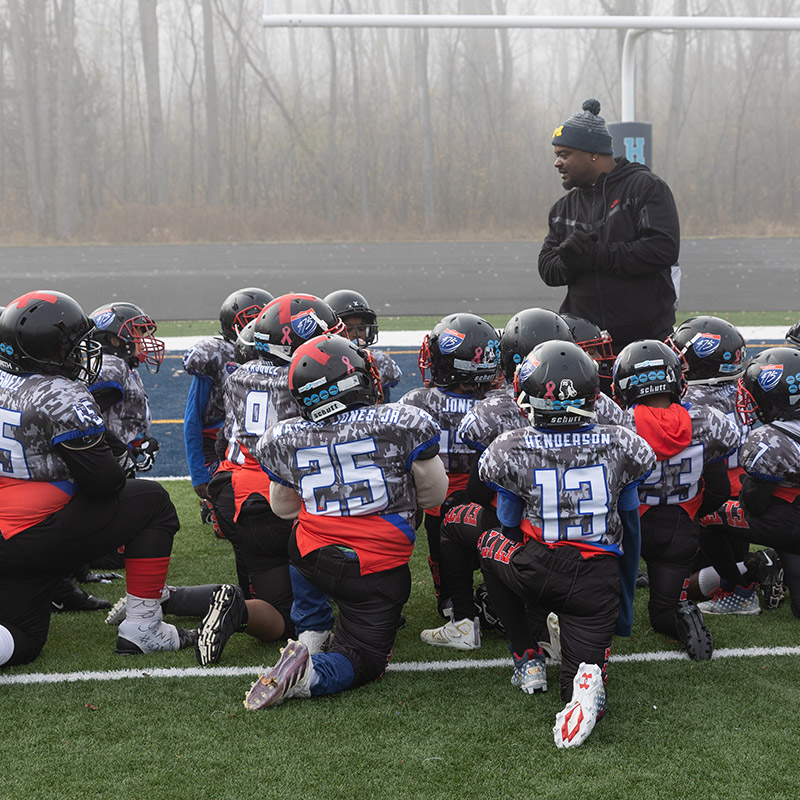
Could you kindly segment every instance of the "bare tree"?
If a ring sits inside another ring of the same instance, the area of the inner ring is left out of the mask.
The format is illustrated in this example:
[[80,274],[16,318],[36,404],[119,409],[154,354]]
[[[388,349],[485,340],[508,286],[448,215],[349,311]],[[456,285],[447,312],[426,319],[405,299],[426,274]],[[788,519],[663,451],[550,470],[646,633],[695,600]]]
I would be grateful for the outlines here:
[[[434,167],[435,163],[430,91],[428,76],[428,59],[429,37],[427,29],[414,29],[415,66],[418,98],[418,108],[422,150],[421,155],[423,194],[423,227],[426,234],[433,232],[436,226],[435,186]],[[427,0],[422,0],[423,13],[428,13]]]
[[70,238],[76,231],[78,205],[78,171],[75,122],[76,94],[75,90],[74,57],[75,13],[74,0],[62,0],[60,8],[55,5],[58,41],[57,78],[56,158],[57,168],[55,215],[56,235],[60,238]]
[[164,205],[167,200],[167,168],[161,98],[159,46],[158,37],[157,0],[139,0],[140,29],[147,98],[149,161],[149,199],[153,205]]
[[219,104],[214,47],[214,32],[211,0],[202,0],[203,22],[203,41],[205,84],[206,122],[206,169],[207,173],[206,194],[206,202],[213,205],[219,201],[221,180],[221,161],[219,127]]

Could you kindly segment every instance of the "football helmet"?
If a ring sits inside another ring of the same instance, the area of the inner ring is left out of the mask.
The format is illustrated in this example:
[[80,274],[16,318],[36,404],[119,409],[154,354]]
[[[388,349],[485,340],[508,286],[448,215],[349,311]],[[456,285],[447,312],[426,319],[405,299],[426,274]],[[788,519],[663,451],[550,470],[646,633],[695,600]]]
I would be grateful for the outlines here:
[[238,334],[247,323],[256,318],[264,307],[274,299],[273,295],[265,290],[258,288],[244,288],[231,293],[224,301],[220,309],[219,319],[220,323],[220,332],[224,339],[233,344],[236,340]]
[[102,350],[100,344],[93,339],[94,325],[77,302],[69,296],[58,291],[36,290],[10,301],[0,316],[0,368],[16,374],[33,373],[61,376],[88,384],[95,383],[102,364]]
[[682,363],[670,346],[657,340],[645,339],[633,342],[624,347],[615,360],[612,387],[614,399],[624,408],[629,408],[646,396],[662,393],[668,393],[674,402],[679,402],[686,390],[687,386]]
[[[457,384],[471,384],[486,387],[496,381],[499,365],[499,334],[485,319],[470,313],[458,313],[444,317],[423,340],[419,353],[419,366],[425,387],[445,387]],[[427,378],[428,369],[432,375]]]
[[686,363],[685,372],[688,385],[702,384],[714,384],[737,380],[743,370],[746,359],[746,346],[744,338],[740,331],[728,321],[715,316],[700,316],[690,318],[679,325],[667,342]]
[[293,356],[289,370],[289,387],[303,417],[312,421],[319,421],[348,409],[366,405],[374,405],[382,400],[381,384],[372,356],[369,352],[343,336],[326,334],[314,338],[298,347]]
[[234,359],[236,363],[240,365],[258,358],[258,352],[255,346],[254,337],[256,321],[255,319],[247,323],[238,334],[234,347]]
[[765,349],[749,360],[738,382],[736,404],[739,417],[745,425],[752,424],[756,418],[765,423],[781,420],[793,420],[800,419],[800,350],[794,347],[785,345]]
[[615,355],[613,349],[613,343],[609,333],[587,319],[575,315],[566,313],[561,315],[568,325],[572,336],[576,344],[589,353],[598,364],[600,375],[609,378],[611,377]]
[[518,404],[533,426],[548,428],[569,428],[587,425],[595,420],[594,406],[599,390],[599,376],[597,364],[587,353],[572,341],[546,341],[536,346],[524,359],[515,375],[514,384]]
[[785,335],[786,343],[795,346],[800,346],[800,320],[789,328]]
[[503,376],[508,383],[513,383],[515,370],[530,351],[537,345],[549,340],[574,341],[568,325],[562,317],[553,311],[543,308],[529,308],[515,314],[508,322],[503,330],[500,341],[500,358]]
[[157,372],[163,360],[165,351],[165,343],[153,335],[157,329],[157,324],[136,305],[125,302],[117,302],[101,306],[89,315],[96,327],[94,339],[100,343],[104,353],[115,355],[126,361],[131,368],[136,368],[143,362],[150,372]]
[[314,295],[289,293],[278,297],[267,305],[258,317],[254,329],[254,344],[260,358],[278,364],[290,362],[293,354],[298,347],[313,338],[326,333],[347,336],[344,324],[330,306],[322,299]]
[[[324,299],[338,315],[346,325],[350,317],[357,316],[361,318],[365,337],[353,339],[359,346],[364,347],[374,344],[377,340],[379,331],[376,312],[371,308],[363,295],[356,291],[347,289],[341,289],[328,294]],[[353,338],[348,328],[348,338]]]

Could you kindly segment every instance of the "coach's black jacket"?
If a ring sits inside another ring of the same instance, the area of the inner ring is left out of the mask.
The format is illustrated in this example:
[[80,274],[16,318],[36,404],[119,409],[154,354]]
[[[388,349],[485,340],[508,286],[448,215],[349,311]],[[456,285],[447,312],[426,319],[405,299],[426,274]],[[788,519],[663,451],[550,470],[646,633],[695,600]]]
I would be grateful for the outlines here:
[[[600,176],[596,184],[587,188],[574,188],[553,205],[549,213],[549,231],[539,255],[538,268],[543,281],[550,286],[567,285],[569,289],[559,311],[588,319],[612,335],[617,353],[627,343],[640,338],[664,339],[671,333],[675,320],[674,308],[676,297],[670,267],[677,265],[680,245],[679,219],[672,194],[668,186],[644,165],[619,157],[613,170]],[[556,248],[576,230],[597,234],[597,245],[580,269],[568,269],[560,259]]]

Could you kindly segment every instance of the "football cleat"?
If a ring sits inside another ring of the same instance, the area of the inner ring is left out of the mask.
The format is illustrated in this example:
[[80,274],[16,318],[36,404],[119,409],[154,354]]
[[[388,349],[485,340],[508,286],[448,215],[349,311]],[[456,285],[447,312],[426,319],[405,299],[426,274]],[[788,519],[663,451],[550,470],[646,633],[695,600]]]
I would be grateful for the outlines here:
[[477,649],[481,646],[480,624],[478,616],[471,620],[467,618],[456,621],[451,620],[441,627],[421,631],[420,636],[422,641],[431,645],[447,647],[462,650],[472,650]]
[[635,584],[636,588],[649,588],[649,576],[647,572],[639,567]]
[[156,652],[181,650],[195,645],[198,631],[180,628],[164,622],[159,619],[138,624],[126,619],[120,624],[119,631],[114,652],[123,655],[138,655]]
[[198,663],[202,666],[218,663],[224,648],[231,636],[246,624],[248,616],[247,608],[242,590],[238,585],[224,584],[217,588],[211,596],[209,609],[199,626],[195,651]]
[[297,641],[303,643],[311,656],[312,655],[327,651],[329,648],[333,638],[333,631],[329,629],[320,631],[310,630],[303,631],[297,635]]
[[110,608],[111,603],[107,600],[89,594],[79,587],[75,579],[71,577],[61,579],[55,588],[51,600],[51,607],[55,612],[70,611],[92,611]]
[[774,609],[778,607],[784,598],[784,588],[783,584],[784,570],[780,559],[775,550],[770,548],[749,553],[745,559],[745,565],[755,581],[759,584],[765,607],[769,609]]
[[[110,609],[105,619],[105,624],[110,625],[119,625],[125,620],[127,612],[127,605],[128,595],[126,594],[119,598]],[[165,585],[162,591],[161,605],[169,599],[171,593],[177,587]]]
[[705,623],[701,612],[697,605],[691,600],[682,600],[679,604],[676,614],[678,637],[684,645],[689,658],[693,660],[710,660],[713,652],[713,638]]
[[529,648],[521,657],[513,652],[514,670],[511,679],[511,684],[528,694],[547,691],[547,683],[545,665],[545,656],[541,649],[537,651]]
[[555,662],[560,662],[561,658],[560,631],[560,627],[558,617],[554,612],[549,612],[547,619],[547,625],[549,637],[549,641],[542,641],[538,642],[539,646],[544,652],[549,657]]
[[581,663],[573,680],[573,691],[572,698],[561,712],[557,714],[553,732],[557,748],[568,748],[580,746],[588,737],[597,722],[603,715],[605,711],[606,693],[600,668],[594,664]]
[[730,614],[745,615],[758,615],[761,610],[754,583],[747,586],[736,586],[733,591],[727,591],[721,588],[715,589],[711,594],[710,599],[697,604],[698,608],[705,614],[720,615]]
[[281,704],[285,699],[310,697],[310,690],[313,667],[308,650],[302,642],[289,640],[285,647],[281,649],[281,656],[276,665],[260,677],[251,687],[244,701],[245,709],[256,710]]

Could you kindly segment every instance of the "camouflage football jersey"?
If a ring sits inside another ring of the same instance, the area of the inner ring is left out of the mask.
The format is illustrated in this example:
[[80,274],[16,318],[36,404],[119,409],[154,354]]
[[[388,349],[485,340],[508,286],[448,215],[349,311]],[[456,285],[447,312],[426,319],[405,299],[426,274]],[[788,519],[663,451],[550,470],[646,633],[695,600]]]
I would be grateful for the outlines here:
[[[690,385],[683,399],[683,403],[689,407],[694,404],[713,407],[724,413],[729,420],[736,426],[740,433],[739,446],[743,443],[747,436],[750,426],[744,426],[736,410],[736,381],[717,385],[701,384]],[[738,455],[738,448],[731,453],[727,460],[728,470],[736,470],[740,467]]]
[[[467,413],[459,424],[458,437],[474,450],[483,451],[500,433],[529,425],[529,421],[516,403],[514,388],[511,384],[506,384],[503,388],[490,393]],[[632,423],[621,408],[609,398],[601,392],[595,404],[596,420],[598,424],[621,424],[632,428]]]
[[655,454],[646,442],[628,428],[606,425],[594,425],[577,431],[561,432],[528,426],[503,433],[484,451],[479,464],[479,474],[482,480],[502,494],[522,502],[523,510],[521,526],[526,539],[533,538],[550,546],[571,545],[590,552],[609,552],[619,556],[622,552],[623,527],[618,511],[618,497],[624,488],[642,479],[655,465]]
[[125,360],[112,354],[104,354],[101,372],[96,382],[90,388],[91,392],[106,388],[116,389],[123,397],[111,406],[103,415],[106,430],[126,444],[148,435],[152,423],[149,400],[140,375],[135,369],[131,369]]
[[79,440],[102,433],[104,429],[100,409],[86,386],[62,377],[35,375],[19,376],[0,371],[0,531],[5,540],[42,521],[66,505],[76,490],[67,464],[54,447],[60,443]]
[[211,392],[202,417],[202,423],[204,427],[216,425],[224,419],[225,413],[223,394],[223,386],[233,366],[235,366],[233,345],[220,337],[207,337],[200,340],[183,355],[183,367],[189,375],[203,376],[211,380]]
[[740,432],[723,412],[708,406],[693,404],[688,410],[692,427],[691,442],[684,450],[665,460],[659,461],[651,474],[639,487],[640,503],[650,506],[682,504],[690,504],[687,509],[696,511],[695,506],[699,506],[702,473],[706,465],[729,456],[739,444]]
[[800,489],[800,443],[787,434],[787,431],[800,439],[800,423],[796,422],[779,421],[759,426],[751,430],[739,451],[740,462],[746,473],[757,479],[779,482],[775,494],[791,501],[795,495],[792,491],[781,493],[781,489]]
[[[461,438],[457,430],[462,419],[480,400],[472,394],[458,394],[437,388],[417,388],[411,390],[400,398],[399,403],[423,409],[435,420],[441,431],[440,454],[446,470],[451,479],[450,491],[465,487],[474,452]],[[455,475],[463,476],[463,485],[454,485],[452,478]]]
[[403,375],[402,371],[397,363],[390,357],[386,351],[379,348],[369,350],[373,357],[382,385],[386,389],[390,389],[398,384]]
[[224,386],[224,396],[226,412],[225,428],[228,442],[227,459],[235,464],[242,464],[246,453],[252,454],[258,440],[268,428],[280,421],[298,415],[298,406],[290,394],[288,381],[289,367],[272,365],[257,358],[239,366],[229,377]]
[[351,547],[358,553],[362,575],[406,564],[415,541],[414,518],[417,507],[415,486],[411,471],[414,461],[439,443],[439,427],[427,413],[412,406],[390,403],[348,410],[320,422],[312,422],[299,417],[279,423],[268,430],[256,446],[257,457],[272,479],[293,488],[302,499],[297,530],[297,543],[302,556],[322,546],[337,544]]

